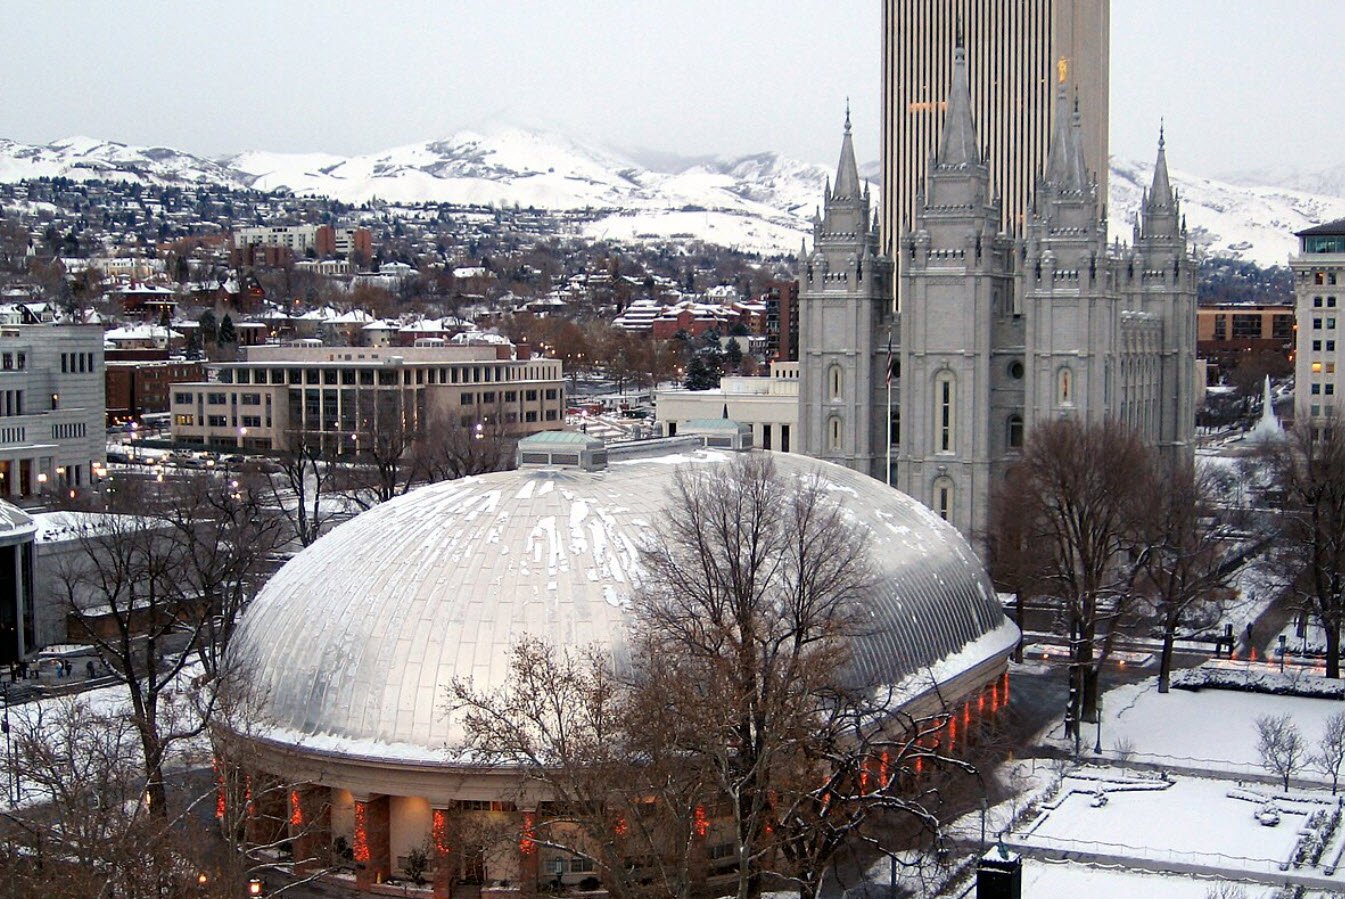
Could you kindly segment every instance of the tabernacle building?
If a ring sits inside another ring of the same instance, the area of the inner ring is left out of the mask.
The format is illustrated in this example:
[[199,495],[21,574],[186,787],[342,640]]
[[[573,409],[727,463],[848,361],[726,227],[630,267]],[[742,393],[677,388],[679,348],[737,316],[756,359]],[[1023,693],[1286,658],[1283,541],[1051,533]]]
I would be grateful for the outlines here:
[[[518,470],[433,484],[376,507],[329,533],[284,566],[247,611],[230,647],[232,664],[247,672],[260,706],[249,718],[259,723],[244,735],[253,784],[283,782],[259,815],[291,830],[296,858],[326,858],[333,844],[350,847],[360,885],[368,888],[399,869],[417,847],[432,846],[435,896],[447,896],[458,882],[480,883],[484,895],[528,895],[546,882],[572,887],[591,875],[585,864],[527,837],[539,803],[547,801],[521,770],[474,765],[462,752],[462,720],[445,708],[451,682],[469,678],[475,691],[493,694],[509,682],[509,651],[528,635],[561,647],[598,647],[619,655],[626,638],[627,608],[642,575],[639,549],[651,523],[665,517],[678,468],[725,464],[727,454],[752,451],[749,427],[723,419],[685,424],[680,437],[621,447],[572,432],[543,433],[520,441]],[[871,533],[875,583],[864,610],[873,627],[854,639],[853,674],[867,684],[895,686],[902,711],[947,711],[960,733],[1007,700],[1007,658],[1018,639],[973,551],[954,529],[908,497],[848,469],[795,454],[772,453],[777,474],[787,480],[819,478],[843,500],[848,517]],[[702,833],[708,858],[722,858],[727,838],[715,823]],[[493,834],[491,845],[443,839],[443,834]]]

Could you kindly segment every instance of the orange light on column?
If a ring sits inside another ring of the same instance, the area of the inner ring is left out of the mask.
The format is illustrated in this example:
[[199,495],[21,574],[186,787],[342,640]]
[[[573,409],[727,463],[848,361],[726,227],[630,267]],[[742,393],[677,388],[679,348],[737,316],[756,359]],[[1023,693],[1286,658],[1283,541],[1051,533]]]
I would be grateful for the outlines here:
[[212,762],[216,777],[216,801],[215,816],[217,820],[222,820],[225,816],[227,808],[227,796],[225,779],[219,759],[216,757]]
[[697,806],[694,811],[693,828],[697,837],[704,838],[708,835],[710,824],[707,814],[703,806]]
[[445,811],[441,809],[435,809],[432,816],[432,838],[436,854],[441,857],[445,856],[449,853],[450,847],[447,832],[447,816]]
[[300,792],[296,789],[292,789],[289,796],[290,802],[290,823],[293,827],[300,828],[304,826],[304,818]]
[[523,816],[523,825],[519,845],[520,852],[525,855],[531,855],[537,851],[535,836],[535,815],[531,812],[525,812]]
[[367,802],[358,799],[354,806],[353,851],[354,860],[358,863],[366,864],[372,859],[368,840],[368,815]]

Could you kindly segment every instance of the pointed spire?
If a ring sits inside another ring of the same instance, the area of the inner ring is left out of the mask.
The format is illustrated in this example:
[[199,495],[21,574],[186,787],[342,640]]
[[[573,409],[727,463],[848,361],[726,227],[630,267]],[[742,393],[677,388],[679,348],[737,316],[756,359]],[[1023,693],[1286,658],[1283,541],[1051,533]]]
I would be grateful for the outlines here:
[[1175,212],[1175,198],[1171,187],[1166,159],[1165,142],[1165,125],[1160,119],[1160,131],[1158,143],[1158,151],[1154,169],[1154,176],[1147,203],[1148,209],[1153,212]]
[[853,145],[849,101],[847,97],[845,124],[841,152],[834,190],[827,195],[832,198],[858,199],[861,195],[861,183],[859,178]]
[[1066,84],[1062,81],[1057,87],[1052,134],[1045,178],[1057,191],[1081,193],[1087,190],[1090,180],[1083,152],[1082,119],[1077,100],[1071,105]]
[[959,28],[959,36],[954,55],[954,65],[941,138],[937,156],[937,166],[950,167],[979,164],[981,159],[972,112],[965,48],[962,44]]

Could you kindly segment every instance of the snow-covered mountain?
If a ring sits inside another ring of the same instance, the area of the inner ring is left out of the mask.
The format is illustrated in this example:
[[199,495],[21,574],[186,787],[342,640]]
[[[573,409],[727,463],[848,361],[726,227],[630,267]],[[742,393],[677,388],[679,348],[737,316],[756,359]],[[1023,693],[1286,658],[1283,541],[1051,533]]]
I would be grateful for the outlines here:
[[[1277,186],[1233,184],[1174,170],[1170,173],[1172,184],[1179,193],[1190,236],[1200,251],[1209,255],[1247,259],[1263,266],[1283,265],[1298,246],[1294,233],[1311,226],[1345,217],[1345,196],[1314,193]],[[1152,182],[1152,163],[1140,163],[1112,157],[1109,188],[1110,220],[1113,235],[1128,241],[1144,191]]]
[[101,180],[116,180],[147,184],[169,185],[205,181],[240,188],[247,187],[246,175],[224,164],[175,149],[159,147],[140,147],[76,135],[45,145],[30,145],[0,138],[0,182],[11,183],[27,179],[63,177],[78,181]]
[[[424,202],[527,207],[581,212],[582,232],[593,237],[626,240],[694,238],[765,253],[796,251],[832,168],[798,161],[769,152],[740,157],[679,157],[663,153],[617,151],[557,134],[499,127],[484,133],[462,132],[447,138],[354,157],[255,151],[215,160],[168,148],[144,148],[77,136],[39,147],[0,139],[0,181],[62,176],[77,180],[117,179],[157,184],[179,184],[203,181],[230,187],[324,195],[352,204],[377,199],[395,203]],[[1249,259],[1264,265],[1282,264],[1294,248],[1293,231],[1345,216],[1345,169],[1311,173],[1269,170],[1222,181],[1173,171],[1194,240],[1205,252]],[[1113,232],[1125,239],[1151,175],[1151,165],[1113,157],[1109,205]],[[863,166],[866,177],[877,179],[877,165]]]

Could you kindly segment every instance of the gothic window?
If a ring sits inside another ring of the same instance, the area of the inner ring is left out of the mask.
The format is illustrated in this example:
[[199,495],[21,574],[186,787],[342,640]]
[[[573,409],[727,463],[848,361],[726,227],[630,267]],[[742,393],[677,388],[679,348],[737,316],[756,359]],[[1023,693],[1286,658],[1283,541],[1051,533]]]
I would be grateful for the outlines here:
[[828,421],[828,446],[831,451],[839,452],[842,446],[841,433],[841,419],[837,416],[831,416]]
[[1009,416],[1007,423],[1007,433],[1006,437],[1007,445],[1010,449],[1018,449],[1022,447],[1024,434],[1024,425],[1022,415],[1014,414]]
[[956,444],[956,384],[954,376],[950,371],[939,372],[935,379],[935,407],[936,451],[941,452],[954,452]]
[[838,400],[842,399],[843,378],[842,368],[838,365],[832,365],[829,370],[828,378],[830,398],[833,400]]
[[1073,403],[1073,392],[1074,388],[1071,369],[1067,366],[1061,368],[1058,373],[1057,396],[1057,401],[1058,405],[1069,405]]
[[952,514],[954,499],[954,485],[952,479],[946,476],[941,476],[935,480],[933,487],[934,510],[943,520],[949,520]]
[[890,425],[890,441],[893,446],[899,446],[901,441],[901,419],[899,407],[895,407],[891,410]]

